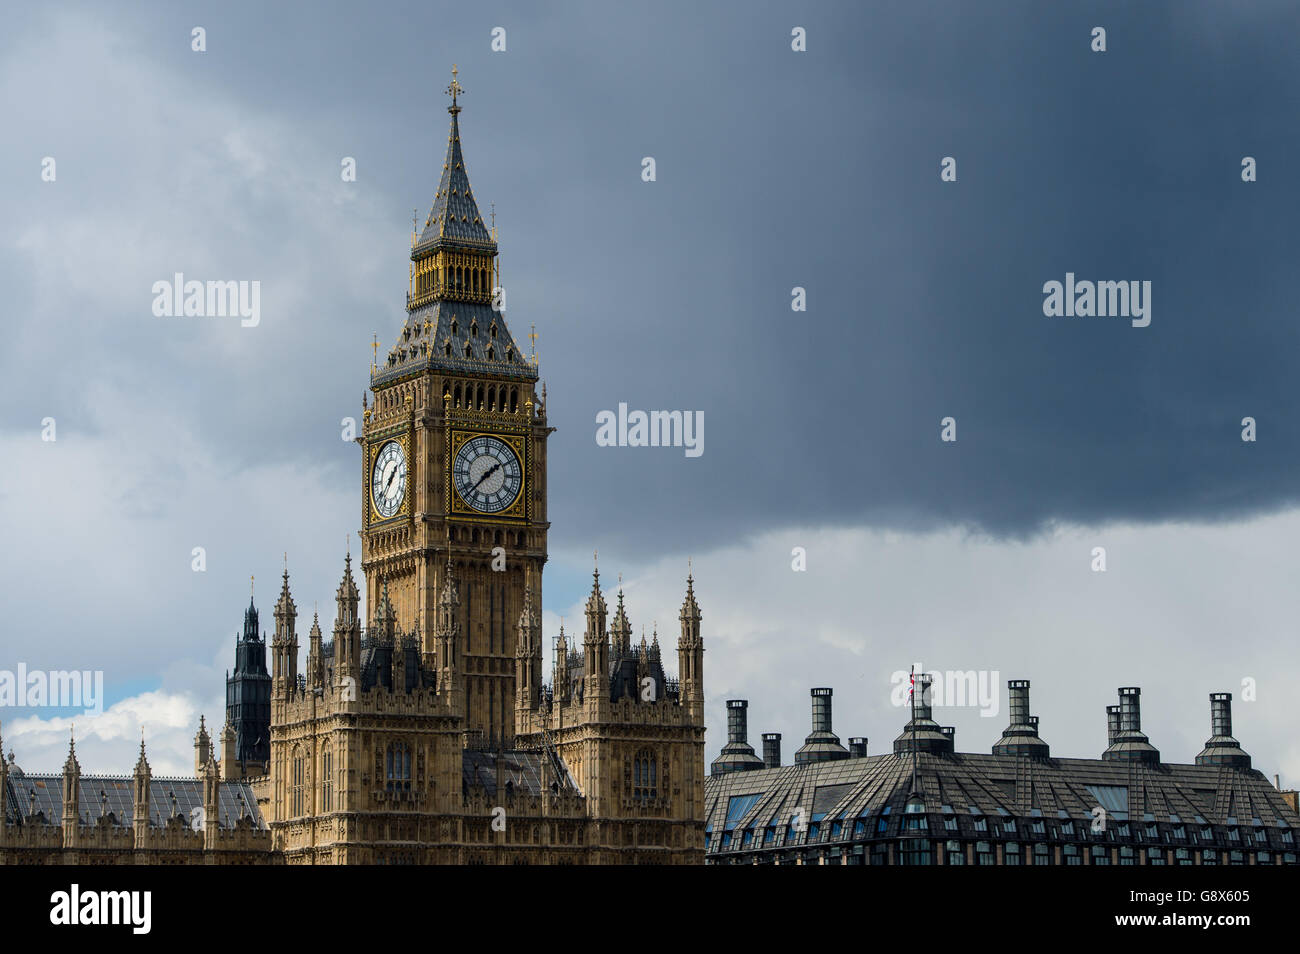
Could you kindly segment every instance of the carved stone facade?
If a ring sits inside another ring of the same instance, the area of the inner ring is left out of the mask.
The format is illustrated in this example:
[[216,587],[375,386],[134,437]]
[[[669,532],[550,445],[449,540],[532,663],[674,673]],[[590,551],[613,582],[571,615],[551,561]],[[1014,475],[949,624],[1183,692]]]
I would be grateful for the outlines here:
[[273,864],[283,860],[271,850],[271,834],[258,811],[251,787],[244,783],[222,782],[210,748],[196,778],[153,778],[143,744],[132,776],[83,776],[72,743],[61,775],[24,774],[10,754],[8,762],[0,761],[0,864],[157,865],[194,864]]

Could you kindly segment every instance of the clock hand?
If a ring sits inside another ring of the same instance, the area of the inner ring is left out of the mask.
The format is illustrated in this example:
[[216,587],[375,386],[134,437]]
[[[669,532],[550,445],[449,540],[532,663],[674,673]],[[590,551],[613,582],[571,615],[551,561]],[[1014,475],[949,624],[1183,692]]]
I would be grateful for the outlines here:
[[385,484],[384,491],[386,495],[388,489],[391,484],[397,473],[397,469],[393,468],[390,472],[389,476]]
[[471,491],[475,490],[489,477],[493,475],[496,471],[500,469],[501,465],[502,464],[498,463],[493,465],[474,485],[471,489]]

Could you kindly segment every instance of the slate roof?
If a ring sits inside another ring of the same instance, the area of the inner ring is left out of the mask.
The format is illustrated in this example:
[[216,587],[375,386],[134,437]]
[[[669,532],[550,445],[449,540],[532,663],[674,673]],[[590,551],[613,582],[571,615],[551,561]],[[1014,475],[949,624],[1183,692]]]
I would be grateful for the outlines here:
[[[19,771],[7,777],[6,824],[62,825],[62,774],[30,774]],[[79,780],[78,803],[83,824],[96,824],[106,811],[116,827],[129,828],[133,826],[134,778],[129,776],[104,776],[82,775]],[[195,810],[203,807],[203,781],[199,779],[154,777],[150,781],[150,827],[164,828],[173,814],[179,814],[184,824],[189,826]],[[233,829],[241,817],[249,816],[256,828],[268,828],[258,810],[256,797],[250,784],[244,781],[224,782],[220,783],[218,826],[224,829]]]
[[[1035,823],[1043,823],[1042,839],[1089,841],[1094,808],[1101,803],[1110,817],[1107,840],[1171,844],[1169,831],[1177,826],[1199,833],[1205,825],[1213,828],[1214,839],[1199,844],[1294,851],[1281,833],[1300,827],[1300,821],[1261,772],[1212,766],[1073,759],[1034,759],[992,754],[938,754],[917,753],[917,780],[929,822],[929,837],[1033,841]],[[912,756],[891,754],[710,776],[706,780],[706,829],[709,853],[900,837],[904,805],[912,789]],[[789,831],[790,821],[802,807],[810,827],[803,833]],[[1228,828],[1240,828],[1241,842],[1229,840]],[[775,827],[772,843],[764,844],[764,829]],[[1013,832],[1001,828],[1008,817],[1017,820]],[[956,818],[957,829],[946,828],[944,817]],[[1254,831],[1262,829],[1264,841],[1256,844]],[[745,831],[755,833],[746,847]],[[733,834],[724,849],[722,835]],[[1148,837],[1148,824],[1158,833]]]
[[[465,374],[484,373],[530,381],[538,379],[537,370],[522,353],[507,327],[504,313],[497,312],[488,304],[434,300],[409,313],[398,336],[395,353],[391,353],[372,378],[372,386],[382,385],[430,369]],[[493,324],[497,327],[496,338],[490,334]],[[488,348],[493,349],[493,359],[488,358]],[[478,333],[470,334],[476,324]]]
[[[501,755],[502,776],[497,777],[498,753],[494,751],[465,750],[462,756],[463,778],[463,791],[467,795],[473,787],[481,787],[489,797],[495,797],[499,788],[509,784],[515,794],[538,795],[542,789],[542,767],[545,756],[541,752],[521,751],[504,751]],[[565,765],[565,772],[573,792],[578,790],[577,781]]]
[[423,230],[413,250],[413,257],[429,249],[441,246],[463,247],[496,252],[496,245],[484,224],[470,185],[462,152],[458,122],[459,107],[451,107],[452,116],[446,153],[435,198]]

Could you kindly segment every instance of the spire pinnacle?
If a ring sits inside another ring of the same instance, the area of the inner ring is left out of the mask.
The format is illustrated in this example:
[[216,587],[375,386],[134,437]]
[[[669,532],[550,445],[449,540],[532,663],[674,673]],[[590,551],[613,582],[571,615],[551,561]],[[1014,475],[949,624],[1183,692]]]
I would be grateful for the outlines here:
[[464,88],[460,85],[457,78],[458,74],[458,67],[453,63],[452,78],[450,85],[444,91],[452,97],[452,103],[448,110],[454,117],[460,110],[457,101],[458,95],[465,92]]

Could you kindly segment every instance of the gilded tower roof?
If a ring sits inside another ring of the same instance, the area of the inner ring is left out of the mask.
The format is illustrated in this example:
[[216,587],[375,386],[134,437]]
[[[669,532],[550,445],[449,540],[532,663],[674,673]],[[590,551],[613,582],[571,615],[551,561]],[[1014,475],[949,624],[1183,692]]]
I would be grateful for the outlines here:
[[538,379],[535,365],[522,352],[506,326],[504,304],[495,298],[497,244],[483,221],[469,181],[461,145],[457,96],[464,92],[454,77],[446,92],[452,94],[451,119],[447,148],[435,197],[423,228],[411,251],[413,294],[408,294],[408,314],[394,347],[373,368],[372,386],[387,385],[429,369],[463,374],[484,373],[530,381]]
[[[458,121],[459,106],[454,101],[449,111],[452,115],[446,153],[435,198],[421,234],[412,253],[417,255],[437,246],[458,246],[495,251],[497,247],[483,221],[470,185],[462,151]],[[462,92],[453,79],[453,85],[457,93]]]

